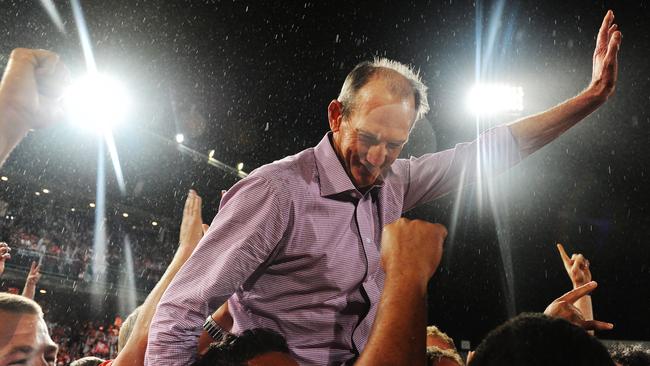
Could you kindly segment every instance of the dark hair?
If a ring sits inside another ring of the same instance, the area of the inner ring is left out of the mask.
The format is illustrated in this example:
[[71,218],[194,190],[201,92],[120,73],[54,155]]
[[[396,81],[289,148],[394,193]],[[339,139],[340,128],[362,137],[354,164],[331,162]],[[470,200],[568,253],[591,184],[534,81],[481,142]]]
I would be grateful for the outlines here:
[[95,366],[99,365],[103,362],[105,362],[105,360],[96,357],[90,356],[86,357],[84,357],[80,359],[74,361],[69,365],[72,366]]
[[508,321],[491,331],[477,348],[470,366],[519,366],[523,365],[532,366],[555,365],[588,366],[597,366],[601,365],[614,366],[605,346],[582,329],[562,319],[548,317],[542,314],[530,313],[520,315]]
[[610,354],[613,360],[623,366],[650,366],[650,351],[639,344],[627,345],[618,343],[609,347]]
[[239,335],[228,334],[223,341],[216,343],[212,343],[203,357],[193,364],[195,366],[245,366],[247,361],[260,355],[272,352],[279,352],[289,354],[289,348],[283,336],[270,329],[262,328],[254,328],[256,329],[247,330]]

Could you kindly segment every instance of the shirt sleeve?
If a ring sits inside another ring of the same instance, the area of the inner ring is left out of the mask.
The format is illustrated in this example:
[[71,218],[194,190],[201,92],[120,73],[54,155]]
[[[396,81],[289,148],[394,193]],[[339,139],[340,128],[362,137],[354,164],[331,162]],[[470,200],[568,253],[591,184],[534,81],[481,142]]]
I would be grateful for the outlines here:
[[196,249],[174,278],[162,297],[151,324],[145,360],[145,365],[188,365],[196,358],[198,338],[201,332],[203,323],[208,314],[223,304],[248,277],[265,262],[284,235],[288,218],[282,215],[281,207],[288,207],[288,203],[279,195],[271,182],[263,177],[250,176],[232,187],[222,200],[221,207],[205,236],[201,240]]
[[518,163],[521,159],[519,146],[509,127],[504,125],[489,130],[480,135],[475,141],[457,144],[454,148],[436,153],[426,154],[421,157],[407,160],[408,187],[405,191],[403,211],[407,211],[418,205],[432,200],[481,179],[491,178]]

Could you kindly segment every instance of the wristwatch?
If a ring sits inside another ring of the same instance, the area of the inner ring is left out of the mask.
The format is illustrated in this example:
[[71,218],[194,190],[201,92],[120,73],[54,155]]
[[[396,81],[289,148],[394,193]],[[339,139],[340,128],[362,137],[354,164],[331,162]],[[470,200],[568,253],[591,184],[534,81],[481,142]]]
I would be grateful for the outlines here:
[[203,328],[215,341],[220,342],[230,333],[224,329],[218,324],[214,320],[210,314],[206,319],[205,323],[203,324]]

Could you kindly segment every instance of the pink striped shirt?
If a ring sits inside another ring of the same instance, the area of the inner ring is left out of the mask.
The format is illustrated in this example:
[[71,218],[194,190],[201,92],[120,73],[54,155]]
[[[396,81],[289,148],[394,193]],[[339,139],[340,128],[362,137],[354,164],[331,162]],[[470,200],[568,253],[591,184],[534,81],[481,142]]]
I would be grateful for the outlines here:
[[227,300],[234,320],[233,332],[259,327],[272,328],[285,336],[293,355],[301,365],[342,364],[358,355],[364,348],[375,317],[384,279],[379,259],[382,227],[400,218],[401,213],[477,179],[477,149],[481,149],[483,175],[498,173],[520,161],[519,148],[508,127],[502,126],[488,131],[472,142],[459,144],[453,149],[416,158],[396,160],[380,185],[375,186],[364,195],[355,188],[335,154],[328,133],[316,147],[259,168],[231,188],[223,198],[219,212],[193,254],[175,277],[162,298],[151,326],[145,365],[187,365],[195,358],[198,336],[205,318]]

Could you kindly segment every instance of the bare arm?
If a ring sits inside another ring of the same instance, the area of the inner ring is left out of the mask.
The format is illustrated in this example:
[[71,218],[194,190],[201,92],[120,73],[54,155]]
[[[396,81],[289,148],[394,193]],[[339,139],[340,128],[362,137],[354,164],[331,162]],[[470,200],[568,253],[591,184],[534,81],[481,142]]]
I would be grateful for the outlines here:
[[442,255],[442,245],[448,231],[441,225],[433,224],[418,220],[412,221],[403,218],[385,227],[382,237],[381,262],[386,274],[386,279],[377,314],[369,340],[356,365],[425,365],[426,339],[426,300],[427,282],[436,270]]
[[176,274],[191,254],[203,235],[203,231],[201,215],[201,197],[197,195],[195,191],[191,190],[188,195],[185,203],[180,233],[179,247],[172,261],[162,277],[148,296],[142,306],[136,322],[133,327],[133,331],[123,350],[118,355],[112,366],[137,366],[144,365],[144,360],[147,344],[150,324],[162,296]]
[[588,87],[576,97],[572,98],[557,106],[539,114],[527,117],[511,124],[510,128],[520,147],[522,154],[528,155],[539,149],[557,137],[600,107],[614,92],[617,76],[617,56],[620,46],[622,37],[621,32],[617,30],[617,25],[613,23],[614,15],[612,11],[608,11],[604,18],[598,34],[593,59],[592,80]]
[[32,262],[31,267],[26,280],[22,294],[22,296],[26,297],[33,300],[35,295],[36,286],[41,276],[40,271],[40,266],[36,262]]
[[[572,283],[573,288],[575,289],[591,281],[592,277],[589,266],[589,261],[581,254],[573,254],[570,258],[567,254],[562,245],[558,243],[557,247],[568,275]],[[577,300],[575,303],[576,308],[581,312],[585,320],[593,320],[594,318],[591,295],[585,295]],[[588,332],[593,335],[593,330]]]
[[26,136],[30,129],[46,127],[61,119],[62,111],[60,100],[69,77],[68,71],[59,59],[57,55],[49,51],[18,48],[12,51],[0,85],[0,166],[2,165],[15,146]]

